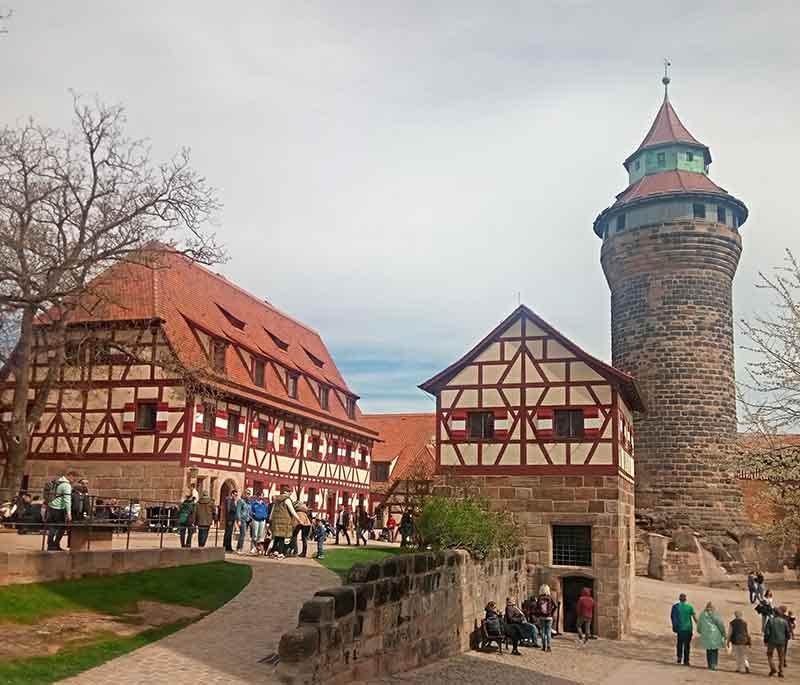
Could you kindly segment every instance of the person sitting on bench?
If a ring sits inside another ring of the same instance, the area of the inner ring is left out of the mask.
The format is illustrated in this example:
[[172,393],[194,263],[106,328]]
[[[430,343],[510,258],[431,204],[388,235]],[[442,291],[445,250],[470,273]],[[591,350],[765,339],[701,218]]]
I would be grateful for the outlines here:
[[[538,647],[538,631],[535,625],[527,620],[525,615],[516,603],[510,597],[506,599],[505,622],[507,626],[507,630],[513,630],[512,626],[518,627],[520,639],[531,646]],[[509,635],[513,639],[513,635]]]

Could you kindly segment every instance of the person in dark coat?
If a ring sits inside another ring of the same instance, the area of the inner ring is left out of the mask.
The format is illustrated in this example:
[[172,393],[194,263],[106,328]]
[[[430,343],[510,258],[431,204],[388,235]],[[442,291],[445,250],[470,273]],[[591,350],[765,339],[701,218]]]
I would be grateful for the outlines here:
[[223,503],[223,510],[225,517],[225,529],[223,541],[223,545],[226,552],[233,552],[233,534],[237,519],[237,508],[239,496],[237,490],[233,490]]

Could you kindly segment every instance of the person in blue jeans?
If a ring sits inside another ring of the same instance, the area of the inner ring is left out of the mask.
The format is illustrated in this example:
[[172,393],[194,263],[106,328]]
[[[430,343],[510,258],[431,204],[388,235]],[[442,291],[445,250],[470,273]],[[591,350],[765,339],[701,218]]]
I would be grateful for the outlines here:
[[239,533],[236,554],[243,554],[244,543],[247,531],[249,530],[252,517],[250,503],[247,497],[243,496],[237,501],[236,510],[236,517],[239,527]]
[[325,526],[316,516],[313,520],[311,535],[312,539],[316,541],[317,545],[317,553],[315,558],[320,559],[324,558],[324,545],[327,535],[327,531]]
[[543,584],[539,589],[539,593],[534,605],[534,614],[539,620],[541,628],[542,642],[542,651],[550,652],[554,614],[556,610],[556,604],[552,597],[551,589],[548,584]]
[[250,499],[251,519],[250,527],[251,541],[251,548],[250,553],[255,555],[257,544],[263,542],[265,531],[266,522],[268,518],[270,506],[263,497],[262,492]]

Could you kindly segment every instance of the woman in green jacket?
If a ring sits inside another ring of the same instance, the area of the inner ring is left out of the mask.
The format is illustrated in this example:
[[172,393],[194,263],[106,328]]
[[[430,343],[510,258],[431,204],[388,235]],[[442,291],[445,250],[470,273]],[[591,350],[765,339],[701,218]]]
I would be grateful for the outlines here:
[[726,639],[726,628],[720,616],[715,610],[713,604],[709,602],[699,616],[697,621],[701,644],[706,651],[708,667],[711,670],[716,670],[718,665],[719,651],[725,645]]

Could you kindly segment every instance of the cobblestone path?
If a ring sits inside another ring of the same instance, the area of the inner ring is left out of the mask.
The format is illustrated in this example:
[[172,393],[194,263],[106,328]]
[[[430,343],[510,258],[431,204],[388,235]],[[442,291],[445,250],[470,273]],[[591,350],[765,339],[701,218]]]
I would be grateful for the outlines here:
[[166,683],[173,685],[207,683],[237,683],[270,682],[274,667],[258,661],[277,650],[277,643],[282,633],[296,625],[299,608],[318,589],[340,584],[339,577],[308,558],[277,561],[262,558],[234,557],[232,561],[250,564],[254,570],[252,580],[242,592],[227,604],[199,621],[164,639],[61,682],[79,685],[130,685]]

